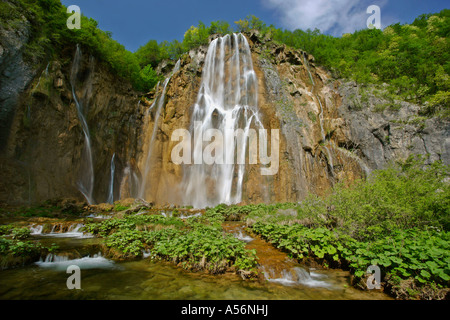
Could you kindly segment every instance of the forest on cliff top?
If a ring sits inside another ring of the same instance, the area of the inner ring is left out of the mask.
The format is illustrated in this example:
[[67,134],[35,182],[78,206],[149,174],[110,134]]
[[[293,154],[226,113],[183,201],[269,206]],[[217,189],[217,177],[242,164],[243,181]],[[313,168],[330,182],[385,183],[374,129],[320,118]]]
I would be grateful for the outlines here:
[[324,34],[317,30],[286,30],[267,25],[257,17],[250,16],[231,24],[225,21],[214,21],[208,26],[201,22],[187,30],[181,42],[177,40],[160,42],[150,40],[133,53],[112,38],[112,33],[98,29],[98,23],[94,19],[82,16],[81,29],[70,30],[66,26],[68,15],[66,8],[57,0],[12,0],[0,2],[0,24],[6,28],[12,28],[25,17],[32,25],[31,41],[27,48],[27,57],[39,65],[41,61],[74,44],[80,44],[92,53],[109,64],[116,74],[130,81],[136,90],[144,92],[151,90],[161,78],[155,70],[159,63],[167,59],[175,61],[185,53],[199,46],[208,44],[209,36],[215,34],[226,34],[256,30],[263,39],[306,51],[314,56],[317,64],[322,65],[336,77],[354,80],[360,83],[389,84],[388,89],[393,98],[422,105],[423,116],[439,116],[447,118],[450,114],[450,39],[450,10],[447,9],[435,14],[424,14],[416,18],[412,24],[393,24],[383,30],[367,29],[337,37]]

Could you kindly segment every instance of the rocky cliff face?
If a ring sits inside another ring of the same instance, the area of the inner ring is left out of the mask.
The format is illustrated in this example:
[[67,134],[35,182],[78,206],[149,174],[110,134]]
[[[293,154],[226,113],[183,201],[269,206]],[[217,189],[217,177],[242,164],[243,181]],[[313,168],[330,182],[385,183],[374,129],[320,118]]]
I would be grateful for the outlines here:
[[[13,115],[5,146],[1,155],[2,163],[0,173],[0,201],[12,204],[28,204],[55,198],[72,198],[83,199],[77,184],[82,174],[80,170],[83,164],[82,156],[84,143],[84,137],[70,82],[71,60],[57,60],[51,61],[43,66],[15,103],[11,103]],[[94,184],[94,198],[96,202],[105,202],[108,198],[110,179],[110,170],[112,155],[116,153],[115,166],[118,173],[125,168],[130,160],[136,157],[138,139],[141,120],[137,111],[138,99],[131,87],[112,75],[109,69],[87,54],[83,57],[76,81],[75,93],[84,107],[84,113],[90,130],[93,150]],[[118,186],[115,190],[116,199],[120,196]],[[66,52],[76,52],[74,48]],[[2,77],[2,82],[9,79]]]
[[21,95],[35,75],[36,71],[30,63],[24,61],[24,54],[25,46],[29,39],[30,35],[30,23],[22,16],[17,24],[14,28],[9,28],[0,24],[0,117],[0,151],[5,148],[10,131],[11,126],[15,113],[15,108]]
[[[346,121],[343,131],[349,143],[361,159],[365,161],[371,169],[382,169],[391,161],[407,159],[410,155],[423,155],[427,164],[439,160],[446,164],[450,164],[450,122],[444,119],[434,118],[429,119],[421,117],[419,113],[419,106],[400,101],[393,102],[374,94],[370,89],[364,89],[352,82],[343,82],[338,89],[340,94],[343,98],[341,106],[338,111],[340,117]],[[366,94],[367,90],[372,93]]]
[[[405,159],[412,154],[425,154],[430,161],[439,160],[450,164],[449,143],[449,122],[436,119],[421,120],[416,106],[404,103],[381,111],[376,107],[387,103],[372,93],[362,99],[360,88],[352,83],[334,79],[323,69],[314,63],[314,58],[306,53],[275,44],[251,33],[248,37],[251,48],[254,68],[258,79],[258,103],[264,129],[280,129],[280,169],[275,176],[262,176],[258,166],[248,165],[244,179],[243,199],[245,203],[299,201],[310,193],[323,194],[338,181],[353,181],[387,165],[391,161]],[[172,163],[171,153],[177,142],[171,141],[172,133],[178,129],[189,129],[192,111],[200,86],[208,47],[201,47],[183,56],[180,62],[180,69],[174,73],[167,85],[160,116],[155,105],[158,99],[162,99],[164,89],[162,84],[141,101],[129,85],[114,77],[109,70],[93,57],[84,53],[76,84],[76,95],[85,107],[84,113],[91,133],[95,177],[94,196],[96,202],[105,202],[109,194],[112,157],[115,153],[114,200],[139,196],[159,204],[184,204],[182,187],[183,167]],[[2,127],[5,145],[1,154],[0,202],[23,204],[59,197],[82,198],[77,186],[82,165],[84,138],[70,83],[70,63],[54,60],[42,67],[36,75],[22,70],[15,79],[31,79],[23,93],[6,103],[2,100],[2,109],[12,118],[10,128]],[[17,88],[26,80],[12,80],[2,71],[2,93],[4,83]],[[5,57],[0,64],[0,70],[8,69]],[[161,71],[169,72],[170,67],[162,64]],[[18,37],[18,44],[27,39]],[[146,188],[141,186],[146,178]],[[21,65],[19,58],[14,64]]]

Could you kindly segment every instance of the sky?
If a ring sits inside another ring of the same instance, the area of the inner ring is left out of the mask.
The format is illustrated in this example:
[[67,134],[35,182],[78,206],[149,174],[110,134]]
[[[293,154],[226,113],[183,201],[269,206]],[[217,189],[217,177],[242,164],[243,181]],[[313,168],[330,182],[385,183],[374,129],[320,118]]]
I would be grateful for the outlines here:
[[101,29],[112,32],[113,38],[133,52],[152,39],[161,42],[165,40],[182,40],[185,32],[192,26],[197,26],[200,20],[208,26],[211,21],[224,20],[231,24],[250,15],[254,15],[260,18],[268,25],[272,24],[276,27],[290,30],[301,29],[305,30],[318,28],[324,33],[340,37],[344,33],[353,32],[367,27],[367,21],[372,14],[367,12],[367,8],[372,5],[376,5],[380,8],[382,28],[394,23],[412,23],[417,16],[426,13],[435,13],[450,8],[449,0],[61,0],[62,4],[66,6],[75,5],[79,6],[83,15],[97,20]]

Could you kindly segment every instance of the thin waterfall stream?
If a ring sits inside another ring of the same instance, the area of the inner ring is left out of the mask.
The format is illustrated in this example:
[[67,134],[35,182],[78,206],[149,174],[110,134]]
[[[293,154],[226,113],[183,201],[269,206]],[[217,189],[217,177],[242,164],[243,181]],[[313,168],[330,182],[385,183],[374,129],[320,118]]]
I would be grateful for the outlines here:
[[114,153],[111,160],[110,171],[111,169],[110,176],[110,182],[109,189],[108,198],[107,202],[111,204],[115,203],[114,202],[114,185],[115,167],[115,158],[116,154]]
[[76,95],[76,81],[80,69],[82,58],[82,53],[79,45],[77,45],[76,52],[73,60],[70,77],[70,82],[72,89],[73,98],[76,105],[78,117],[84,134],[84,147],[80,169],[80,178],[78,182],[79,191],[82,193],[90,205],[95,203],[93,196],[94,182],[94,175],[93,160],[91,144],[91,139],[88,125],[84,114],[86,111]]

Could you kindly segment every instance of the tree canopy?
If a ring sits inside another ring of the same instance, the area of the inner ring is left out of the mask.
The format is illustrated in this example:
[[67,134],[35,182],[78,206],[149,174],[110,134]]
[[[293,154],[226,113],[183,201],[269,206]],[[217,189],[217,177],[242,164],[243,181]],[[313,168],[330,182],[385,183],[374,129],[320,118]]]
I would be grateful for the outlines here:
[[109,64],[116,74],[130,81],[137,91],[148,91],[158,82],[159,77],[154,71],[161,61],[168,59],[175,61],[183,54],[199,46],[208,44],[211,35],[258,30],[266,39],[308,52],[316,57],[316,62],[333,72],[337,77],[352,79],[360,83],[388,83],[390,92],[401,99],[424,105],[424,113],[430,115],[438,113],[447,117],[450,115],[450,10],[446,9],[436,14],[425,14],[420,16],[411,24],[394,24],[382,30],[367,29],[337,37],[324,34],[317,30],[286,30],[267,25],[260,19],[252,15],[234,23],[234,27],[225,21],[214,21],[208,26],[201,21],[187,30],[181,42],[177,40],[159,42],[152,39],[133,53],[113,39],[110,32],[99,30],[97,22],[93,19],[82,16],[82,29],[69,30],[66,26],[68,15],[65,7],[57,0],[10,0],[0,2],[0,24],[12,27],[23,14],[32,24],[32,39],[27,46],[29,56],[33,59],[38,60],[79,44],[86,48],[97,57]]

